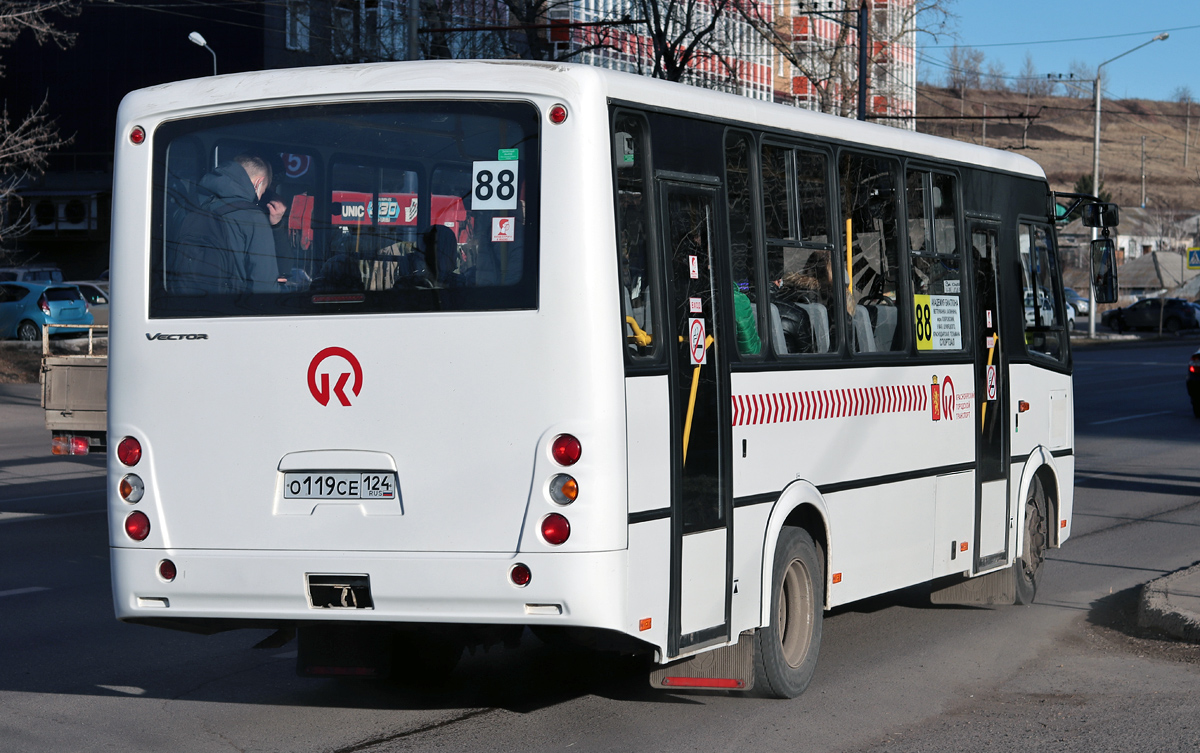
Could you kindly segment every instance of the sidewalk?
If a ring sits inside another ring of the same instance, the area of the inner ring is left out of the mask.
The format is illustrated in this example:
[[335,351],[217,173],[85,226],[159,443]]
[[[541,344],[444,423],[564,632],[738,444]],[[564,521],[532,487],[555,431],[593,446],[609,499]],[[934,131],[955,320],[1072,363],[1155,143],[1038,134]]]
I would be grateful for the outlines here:
[[1143,588],[1139,608],[1138,621],[1140,626],[1156,628],[1185,641],[1200,643],[1200,562],[1191,566],[1148,583]]

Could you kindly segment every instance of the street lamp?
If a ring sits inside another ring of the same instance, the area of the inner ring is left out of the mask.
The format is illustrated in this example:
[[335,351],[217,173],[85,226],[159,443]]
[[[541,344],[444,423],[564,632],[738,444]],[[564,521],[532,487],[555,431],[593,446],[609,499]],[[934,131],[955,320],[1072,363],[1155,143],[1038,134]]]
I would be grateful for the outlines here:
[[215,52],[207,43],[204,37],[198,32],[193,31],[188,36],[189,41],[201,47],[203,47],[209,50],[213,57],[213,76],[217,75],[217,58]]
[[[1101,69],[1106,65],[1154,42],[1168,39],[1169,33],[1162,33],[1149,40],[1114,57],[1104,61],[1097,66],[1095,78],[1093,82],[1094,110],[1093,189],[1094,194],[1099,198],[1100,146],[1101,88]],[[1094,284],[1089,284],[1089,337],[1094,338],[1096,333],[1097,307]],[[1092,241],[1096,240],[1098,236],[1098,228],[1092,228]]]

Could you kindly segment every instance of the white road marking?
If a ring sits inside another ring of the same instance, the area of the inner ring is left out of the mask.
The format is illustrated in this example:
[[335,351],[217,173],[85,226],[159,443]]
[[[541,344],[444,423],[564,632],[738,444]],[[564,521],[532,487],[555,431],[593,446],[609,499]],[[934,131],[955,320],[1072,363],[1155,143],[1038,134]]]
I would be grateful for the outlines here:
[[50,590],[48,587],[27,587],[25,588],[13,589],[5,591],[0,591],[0,598],[8,596],[14,596]]
[[1139,414],[1107,420],[1092,422],[1088,425],[1099,425],[1136,419],[1164,415],[1172,413],[1174,411],[1161,411],[1151,413]]
[[0,523],[31,517],[41,517],[45,515],[42,513],[18,512],[0,512]]
[[132,686],[98,685],[96,687],[107,690],[128,695],[139,696],[143,695],[147,692],[144,689]]

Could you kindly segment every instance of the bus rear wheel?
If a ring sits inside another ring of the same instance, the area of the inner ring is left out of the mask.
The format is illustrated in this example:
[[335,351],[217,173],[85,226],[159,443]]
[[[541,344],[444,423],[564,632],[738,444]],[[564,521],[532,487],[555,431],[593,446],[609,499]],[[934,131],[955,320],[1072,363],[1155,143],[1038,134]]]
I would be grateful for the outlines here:
[[1045,494],[1040,479],[1034,476],[1026,501],[1024,512],[1024,533],[1020,556],[1014,564],[1014,575],[1016,583],[1016,603],[1021,604],[1032,604],[1036,595],[1038,579],[1044,559],[1048,537]]
[[788,527],[781,531],[776,549],[773,568],[771,623],[756,632],[755,659],[755,684],[759,694],[777,698],[793,698],[800,695],[811,681],[817,662],[822,632],[825,581],[821,553],[809,534],[801,529]]

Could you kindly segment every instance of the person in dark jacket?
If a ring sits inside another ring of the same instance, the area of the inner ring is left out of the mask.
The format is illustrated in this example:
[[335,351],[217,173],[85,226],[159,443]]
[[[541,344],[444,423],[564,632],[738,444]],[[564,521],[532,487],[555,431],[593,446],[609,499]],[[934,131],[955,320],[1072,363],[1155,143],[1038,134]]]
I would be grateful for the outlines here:
[[249,292],[271,292],[279,289],[276,256],[276,244],[270,220],[281,221],[283,212],[271,207],[271,217],[261,209],[251,205],[261,200],[271,183],[272,171],[270,164],[261,158],[246,154],[241,154],[207,174],[200,181],[200,186],[212,195],[207,204],[210,210],[236,204],[236,209],[221,214],[230,251],[233,255],[234,287]]

